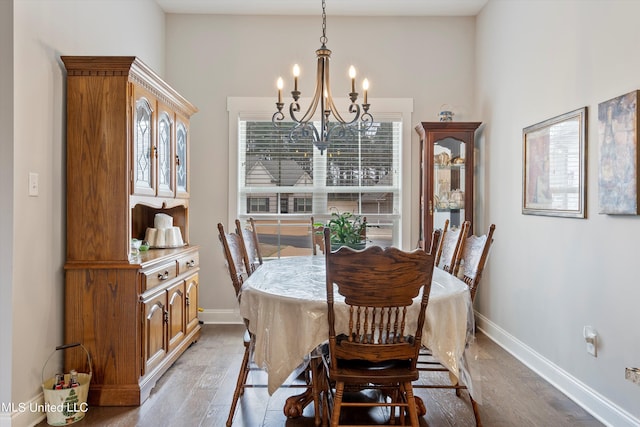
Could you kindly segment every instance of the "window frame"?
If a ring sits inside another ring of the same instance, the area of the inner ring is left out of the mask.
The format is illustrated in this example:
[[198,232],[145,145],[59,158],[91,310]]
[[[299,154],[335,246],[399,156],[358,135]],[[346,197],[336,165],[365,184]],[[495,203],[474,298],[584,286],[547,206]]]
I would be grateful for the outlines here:
[[[400,218],[398,228],[393,230],[395,246],[407,250],[412,248],[411,228],[414,213],[411,208],[412,185],[411,180],[411,155],[413,98],[375,98],[370,100],[372,107],[371,111],[375,121],[383,121],[391,117],[396,119],[401,118],[402,124],[401,132],[402,138],[400,149],[400,164],[401,170],[398,177],[399,181],[398,185],[400,200],[398,204]],[[252,97],[228,97],[227,102],[229,138],[228,148],[229,162],[228,202],[228,217],[231,222],[237,218],[244,218],[250,216],[243,212],[238,212],[238,184],[242,178],[240,174],[241,170],[238,166],[240,133],[239,120],[270,120],[275,110],[275,103],[273,98]],[[299,219],[307,218],[310,213],[290,214],[286,218]],[[348,105],[349,99],[336,100],[338,105]],[[303,105],[309,105],[310,98],[302,98],[299,102]]]

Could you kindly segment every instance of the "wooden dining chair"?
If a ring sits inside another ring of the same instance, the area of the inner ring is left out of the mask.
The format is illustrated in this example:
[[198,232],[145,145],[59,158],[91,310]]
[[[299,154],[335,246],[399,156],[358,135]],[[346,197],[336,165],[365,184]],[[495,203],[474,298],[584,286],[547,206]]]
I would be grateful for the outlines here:
[[432,233],[432,235],[430,243],[428,249],[428,253],[433,254],[435,259],[439,247],[440,245],[441,238],[443,231],[442,229],[434,229]]
[[323,232],[325,226],[316,224],[313,215],[310,219],[311,227],[311,236],[312,254],[317,256],[318,248],[323,255],[325,252],[324,241],[324,237]]
[[245,262],[244,251],[244,241],[240,234],[233,232],[225,233],[224,226],[218,222],[219,238],[222,245],[223,253],[225,257],[225,263],[227,268],[235,291],[236,297],[239,297],[240,290],[243,283],[250,273]]
[[436,256],[435,261],[435,265],[438,266],[440,265],[440,261],[442,252],[442,247],[444,238],[448,230],[449,223],[449,219],[445,219],[444,225],[441,232],[440,238],[438,242],[436,251],[435,256]]
[[462,280],[469,286],[472,300],[474,302],[480,280],[485,267],[493,240],[493,234],[495,230],[495,224],[491,224],[487,233],[480,236],[470,235],[466,240],[461,258],[461,262],[455,274],[457,276],[462,275]]
[[253,218],[249,218],[249,223],[251,228],[242,228],[241,223],[237,218],[235,221],[236,228],[235,233],[243,237],[243,256],[244,262],[248,269],[248,274],[250,274],[256,270],[263,262],[262,256],[260,252],[258,238]]
[[[240,227],[240,222],[236,220],[236,232],[229,233],[225,232],[223,224],[218,223],[219,239],[222,245],[225,261],[236,296],[239,303],[241,296],[241,289],[244,282],[255,270],[251,270],[243,238],[241,234],[237,232]],[[226,424],[227,427],[231,427],[239,398],[243,395],[246,388],[266,388],[267,384],[247,382],[250,371],[262,371],[253,364],[251,356],[255,338],[249,330],[247,319],[243,319],[247,327],[243,336],[244,352]],[[305,380],[306,384],[301,385],[295,384],[283,386],[289,388],[305,388],[309,390],[308,394],[317,404],[319,392],[313,389],[314,384],[311,380],[311,372],[308,365],[304,371]],[[300,415],[305,403],[288,399],[285,408],[285,413]],[[319,411],[315,419],[320,420]],[[239,232],[250,231],[245,229]],[[251,230],[256,230],[254,225]]]
[[[326,283],[329,335],[329,354],[326,360],[329,384],[335,388],[330,426],[338,426],[342,409],[355,406],[390,407],[391,422],[395,423],[396,409],[403,425],[407,413],[411,426],[418,426],[418,416],[412,383],[420,377],[416,364],[420,347],[430,291],[434,265],[434,256],[418,249],[409,253],[393,247],[372,246],[359,252],[343,246],[335,252],[326,250]],[[343,400],[345,389],[363,390],[377,388],[391,397],[390,401],[386,399],[382,402],[347,402]],[[344,299],[347,306],[342,310],[335,305],[334,284],[340,300]],[[324,229],[325,248],[330,248],[330,230]],[[419,309],[414,311],[410,308],[418,296],[420,302]]]
[[455,229],[450,228],[443,234],[439,261],[437,266],[448,272],[453,274],[457,269],[463,252],[466,239],[470,226],[470,221],[464,221],[461,227]]
[[[245,263],[245,252],[243,239],[239,233],[229,233],[225,232],[224,227],[221,223],[218,223],[219,239],[222,245],[225,261],[236,296],[239,300],[242,285],[249,274],[247,266]],[[237,403],[245,388],[255,386],[253,385],[247,385],[247,379],[251,369],[250,357],[253,338],[247,327],[243,336],[244,348],[243,358],[237,380],[226,424],[227,427],[232,425]]]
[[260,244],[258,235],[257,228],[255,221],[253,217],[249,218],[250,229],[252,233],[252,239],[254,243],[255,249],[259,264],[261,265],[263,264],[263,260],[262,253],[260,248]]
[[[496,226],[492,224],[489,229],[488,233],[482,236],[476,236],[472,235],[466,238],[461,259],[462,260],[455,272],[456,277],[461,270],[463,275],[463,280],[470,288],[471,301],[473,302],[476,294],[479,282],[487,260],[490,247],[493,240],[492,236]],[[439,373],[448,372],[448,369],[433,355],[429,349],[423,347],[420,353],[420,357],[418,361],[418,369],[423,372]],[[456,395],[460,397],[462,389],[467,389],[467,387],[459,382],[455,383],[435,383],[429,379],[427,383],[416,384],[413,388],[432,388],[455,389]],[[477,427],[482,427],[478,406],[470,393],[469,395]]]

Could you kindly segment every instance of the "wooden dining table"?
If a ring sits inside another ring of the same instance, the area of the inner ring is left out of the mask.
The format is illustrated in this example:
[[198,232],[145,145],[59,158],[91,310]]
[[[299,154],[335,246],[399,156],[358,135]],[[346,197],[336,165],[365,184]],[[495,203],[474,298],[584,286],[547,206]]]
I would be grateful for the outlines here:
[[[273,394],[294,372],[300,372],[320,346],[328,340],[325,262],[323,255],[282,258],[266,261],[243,284],[240,295],[240,315],[248,321],[249,329],[255,336],[254,361],[258,367],[265,369],[268,377],[267,386],[269,394]],[[449,371],[455,381],[461,381],[474,393],[468,366],[470,361],[465,351],[473,338],[474,320],[469,289],[465,283],[437,267],[434,271],[423,333],[422,342]],[[347,306],[336,291],[335,307]],[[413,306],[418,308],[420,295]]]

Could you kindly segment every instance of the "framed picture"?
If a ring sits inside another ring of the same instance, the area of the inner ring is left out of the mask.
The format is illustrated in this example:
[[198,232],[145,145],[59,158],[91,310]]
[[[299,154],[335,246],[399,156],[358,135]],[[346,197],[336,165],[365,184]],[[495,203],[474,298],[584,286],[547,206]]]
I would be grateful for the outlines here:
[[599,213],[606,214],[613,214],[636,215],[640,214],[640,208],[638,204],[638,189],[639,185],[638,164],[639,160],[638,143],[638,111],[637,104],[640,91],[634,91],[599,104],[598,115],[599,153],[600,153],[598,178],[599,192]]
[[586,146],[587,106],[522,129],[523,131],[523,201],[522,214],[582,218],[586,218]]

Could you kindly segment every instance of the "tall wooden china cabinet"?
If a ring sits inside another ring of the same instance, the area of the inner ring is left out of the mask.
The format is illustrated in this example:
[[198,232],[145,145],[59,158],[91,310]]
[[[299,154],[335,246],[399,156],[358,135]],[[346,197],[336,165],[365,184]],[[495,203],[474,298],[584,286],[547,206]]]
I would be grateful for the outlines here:
[[427,251],[432,232],[436,228],[443,228],[446,220],[449,220],[449,227],[458,227],[466,220],[470,221],[473,228],[474,196],[474,147],[475,133],[481,122],[441,122],[423,122],[415,128],[420,136],[421,150],[420,224],[420,245]]
[[[198,110],[161,79],[136,57],[80,57],[62,56],[67,72],[67,195],[67,239],[65,273],[65,343],[79,342],[87,348],[91,357],[93,373],[88,400],[91,405],[124,406],[139,405],[148,397],[151,389],[163,373],[200,334],[200,325],[197,319],[199,254],[198,247],[189,244],[189,119]],[[132,238],[144,239],[146,228],[154,228],[154,217],[159,213],[170,215],[182,234],[184,245],[151,249],[137,254],[131,248]],[[86,372],[86,355],[68,351],[65,360],[65,369]]]

